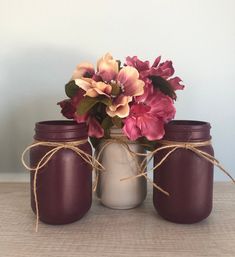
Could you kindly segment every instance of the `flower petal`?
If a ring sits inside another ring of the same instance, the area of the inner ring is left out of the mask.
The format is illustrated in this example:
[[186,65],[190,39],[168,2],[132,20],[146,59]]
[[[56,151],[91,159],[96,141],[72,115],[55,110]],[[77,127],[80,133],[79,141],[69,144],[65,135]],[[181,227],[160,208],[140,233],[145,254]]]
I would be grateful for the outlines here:
[[144,80],[145,83],[144,88],[144,93],[142,95],[135,97],[136,102],[145,102],[148,97],[148,96],[153,94],[154,90],[152,83],[152,81],[150,79],[146,78]]
[[75,79],[75,84],[77,85],[85,91],[86,91],[85,95],[92,97],[96,97],[99,95],[106,95],[108,98],[110,93],[111,95],[112,87],[112,86],[103,82],[97,82],[92,79],[88,78],[83,78],[81,79]]
[[95,72],[94,69],[93,65],[89,63],[85,62],[82,63],[78,65],[77,66],[73,73],[71,80],[73,80],[84,77],[92,77]]
[[165,79],[167,79],[173,75],[174,73],[174,69],[172,63],[172,61],[166,61],[162,63],[156,67],[152,67],[150,70],[149,75],[152,76],[159,76]]
[[124,94],[127,96],[138,96],[143,94],[144,92],[144,85],[145,85],[144,81],[137,79],[139,78],[139,74],[137,70],[133,67],[127,66],[123,68],[122,68],[117,77],[117,81],[124,87]]
[[99,94],[95,88],[91,88],[87,90],[85,94],[85,96],[93,97],[93,98],[98,96]]
[[175,77],[173,78],[168,80],[168,81],[171,85],[174,90],[183,90],[185,86],[179,83],[182,81],[179,77]]
[[128,116],[130,111],[130,106],[129,108],[128,102],[127,104],[122,106],[118,107],[115,113],[115,116],[117,116],[121,118],[124,118]]
[[140,96],[144,94],[144,88],[145,84],[144,81],[140,80],[137,80],[135,83],[135,90],[133,86],[132,89],[130,86],[126,91],[125,89],[125,94],[127,95],[136,96]]
[[76,79],[74,80],[76,85],[80,87],[81,88],[86,91],[92,87],[92,84],[93,80],[89,78],[84,78],[82,79]]
[[93,97],[97,97],[99,95],[104,95],[108,97],[110,97],[110,95],[112,90],[112,86],[103,82],[97,82],[93,81],[91,85],[92,88],[88,89],[86,93],[87,96]]
[[136,81],[139,77],[139,74],[136,68],[129,66],[125,66],[127,67],[123,67],[118,74],[117,79],[118,82],[123,85],[126,84],[131,84]]
[[107,84],[103,82],[94,82],[93,85],[94,83],[94,87],[97,91],[98,92],[102,92],[104,95],[104,93],[107,94],[111,94],[112,88],[113,87],[109,84]]
[[122,129],[124,133],[130,140],[134,141],[140,137],[142,136],[141,133],[140,129],[136,126],[136,119],[133,117],[127,117],[124,122],[124,124],[123,129]]
[[139,59],[138,58],[137,56],[133,56],[133,57],[128,56],[126,59],[126,64],[129,66],[131,66],[137,69],[139,73],[140,72],[145,71],[149,69],[149,61],[144,61],[144,62]]
[[88,121],[88,134],[91,138],[92,137],[100,138],[104,136],[104,130],[101,126],[99,122],[98,122],[96,118],[92,117],[90,117]]
[[137,122],[137,126],[140,128],[142,136],[145,136],[149,141],[157,140],[161,139],[164,135],[165,134],[164,127],[164,122],[161,120],[149,115],[145,115],[141,117],[138,117]]
[[117,61],[113,59],[112,55],[109,53],[108,53],[100,59],[97,63],[97,66],[98,74],[102,79],[102,80],[106,82],[110,82],[110,81],[115,79],[118,72],[119,66]]
[[87,121],[89,117],[89,114],[87,113],[83,114],[85,115],[80,115],[75,112],[74,115],[74,121],[75,119],[77,123],[82,123]]
[[157,117],[159,119],[163,120],[164,122],[168,122],[174,118],[176,111],[173,100],[168,96],[167,96],[161,92],[156,90],[154,90],[154,93],[147,98],[145,102],[147,105],[151,107],[151,108],[150,112],[153,117]]
[[155,60],[152,66],[153,67],[157,67],[159,64],[161,60],[161,56],[158,56]]
[[73,119],[75,111],[76,111],[76,109],[72,103],[72,100],[71,99],[68,99],[64,100],[58,103],[58,106],[59,104],[61,108],[61,112],[63,116],[69,119]]
[[124,96],[125,95],[120,95],[119,97],[115,99],[114,103],[110,106],[109,105],[106,109],[107,114],[111,117],[117,116],[121,118],[127,117],[129,114],[130,110],[129,103],[132,99],[132,97]]

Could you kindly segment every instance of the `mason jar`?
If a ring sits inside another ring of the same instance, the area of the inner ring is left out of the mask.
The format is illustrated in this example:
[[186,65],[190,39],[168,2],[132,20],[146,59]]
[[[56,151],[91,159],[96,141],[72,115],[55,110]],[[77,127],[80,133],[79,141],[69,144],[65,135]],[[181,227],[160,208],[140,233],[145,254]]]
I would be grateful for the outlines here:
[[[178,223],[193,223],[198,222],[208,217],[212,210],[213,188],[213,164],[201,156],[189,149],[179,148],[172,153],[171,153],[163,163],[154,171],[154,182],[167,191],[171,195],[167,196],[158,191],[154,187],[153,192],[153,202],[156,209],[160,216],[167,220]],[[175,120],[168,123],[165,127],[165,135],[163,139],[174,143],[172,144],[183,143],[201,143],[200,147],[195,146],[195,148],[213,156],[214,152],[211,144],[210,143],[211,138],[210,131],[211,126],[208,122],[181,120]],[[170,148],[156,152],[154,159],[154,165],[157,165],[172,148]],[[162,144],[158,144],[158,147],[162,147]]]
[[[97,195],[101,203],[107,207],[115,209],[128,209],[133,208],[141,204],[146,197],[147,189],[146,179],[144,177],[134,178],[122,181],[121,179],[134,176],[139,174],[141,170],[140,167],[144,157],[138,154],[146,154],[144,147],[137,142],[127,140],[121,129],[115,128],[111,128],[111,139],[117,139],[113,141],[103,139],[96,150],[96,156],[100,155],[98,161],[104,166],[105,170],[100,172],[98,170],[98,175]],[[118,139],[122,140],[124,143],[119,142]],[[102,148],[102,152],[100,152]]]
[[[50,224],[64,224],[73,222],[80,219],[82,217],[87,213],[91,206],[92,200],[92,167],[83,158],[70,149],[64,148],[56,152],[47,163],[46,165],[39,170],[36,179],[36,188],[39,213],[39,219],[44,222]],[[90,145],[87,140],[88,136],[87,131],[87,127],[85,123],[79,124],[73,121],[67,121],[45,121],[36,123],[34,139],[38,142],[48,142],[67,143],[82,140],[82,144],[75,147],[82,149],[86,153],[90,155],[93,153]],[[35,167],[45,154],[54,148],[50,146],[39,145],[30,149],[30,163],[31,167]],[[36,212],[36,208],[34,190],[34,184],[33,184],[35,172],[31,172],[31,205],[34,212]]]

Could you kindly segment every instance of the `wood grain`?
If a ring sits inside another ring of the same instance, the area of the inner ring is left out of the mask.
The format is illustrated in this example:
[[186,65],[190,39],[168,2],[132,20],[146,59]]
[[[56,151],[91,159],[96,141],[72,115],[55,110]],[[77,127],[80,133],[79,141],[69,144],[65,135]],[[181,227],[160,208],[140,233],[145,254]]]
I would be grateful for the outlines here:
[[168,222],[159,217],[152,206],[151,191],[149,192],[148,197],[144,204],[136,209],[128,210],[111,210],[100,205],[97,200],[94,200],[92,208],[86,216],[81,220],[72,224],[60,226],[53,226],[40,223],[38,233],[34,233],[35,217],[30,208],[29,199],[29,185],[25,183],[0,183],[0,257],[37,257],[41,256],[48,257],[54,256],[59,257],[72,257],[76,256],[87,257],[123,257],[127,256],[134,257],[154,257],[158,256],[165,257],[176,257],[207,256],[214,257],[218,256],[225,257],[235,257],[235,187],[230,183],[217,182],[215,185],[214,196],[214,207],[213,212],[209,218],[200,223],[192,225],[181,225]]

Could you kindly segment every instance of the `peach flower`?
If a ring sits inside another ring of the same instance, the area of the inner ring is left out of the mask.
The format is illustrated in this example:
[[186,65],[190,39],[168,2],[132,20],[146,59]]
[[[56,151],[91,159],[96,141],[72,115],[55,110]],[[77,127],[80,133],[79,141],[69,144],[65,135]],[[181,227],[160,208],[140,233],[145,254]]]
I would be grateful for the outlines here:
[[89,77],[89,78],[93,76],[95,72],[94,69],[93,65],[89,63],[85,62],[82,63],[78,65],[77,66],[73,73],[71,80],[79,79],[80,78],[85,77]]
[[138,96],[143,94],[144,92],[144,85],[145,85],[144,81],[140,80],[139,77],[139,72],[134,67],[126,66],[127,67],[123,67],[118,74],[117,77],[116,81],[120,86],[125,96]]
[[128,66],[124,67],[119,71],[119,67],[117,61],[113,59],[112,54],[108,53],[100,59],[97,64],[98,73],[97,74],[101,77],[103,81],[110,83],[115,83],[121,88],[122,92],[125,96],[138,96],[143,94],[144,92],[144,87],[145,83],[141,80],[139,78],[139,73],[136,68]]
[[121,95],[114,99],[114,100],[112,104],[113,105],[107,106],[106,110],[107,114],[111,117],[117,116],[121,118],[127,117],[129,114],[130,110],[129,103],[132,99],[132,97],[128,96]]
[[92,79],[88,78],[84,78],[80,79],[76,79],[74,80],[76,85],[78,86],[86,92],[85,95],[88,96],[92,97],[96,97],[100,95],[104,95],[108,97],[111,93],[112,90],[112,86],[101,81],[97,82]]
[[119,67],[118,62],[114,59],[110,53],[106,53],[102,58],[98,60],[97,65],[98,74],[102,79],[102,80],[106,82],[110,82],[111,80],[115,79],[115,78],[118,73]]

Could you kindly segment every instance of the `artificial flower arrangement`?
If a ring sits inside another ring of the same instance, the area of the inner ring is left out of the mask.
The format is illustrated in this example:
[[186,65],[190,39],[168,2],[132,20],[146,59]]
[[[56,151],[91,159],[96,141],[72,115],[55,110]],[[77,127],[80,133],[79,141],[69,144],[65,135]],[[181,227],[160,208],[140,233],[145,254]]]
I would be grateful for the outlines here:
[[[210,139],[210,123],[198,121],[176,121],[169,124],[173,129],[180,125],[179,130],[175,129],[175,133],[180,133],[182,140],[161,140],[165,134],[164,125],[174,118],[176,110],[174,104],[176,97],[175,91],[184,89],[180,77],[173,77],[174,71],[171,61],[161,62],[161,57],[157,57],[152,65],[147,61],[141,61],[136,56],[127,58],[123,65],[108,53],[97,61],[97,70],[89,63],[82,63],[78,65],[65,89],[68,98],[58,103],[64,116],[79,123],[87,123],[89,137],[95,148],[95,159],[91,154],[89,142],[87,142],[86,126],[79,126],[70,121],[65,127],[63,121],[46,121],[36,123],[36,141],[25,149],[22,155],[22,162],[26,169],[34,172],[31,178],[31,187],[32,207],[36,215],[36,232],[39,220],[54,224],[64,224],[81,218],[89,209],[91,205],[92,189],[92,177],[90,172],[95,171],[94,188],[99,200],[103,205],[113,209],[129,209],[140,205],[145,199],[147,192],[147,181],[151,182],[154,188],[153,195],[154,206],[161,216],[170,221],[182,223],[194,223],[207,217],[210,213],[212,205],[213,165],[218,167],[234,181],[232,177],[214,157]],[[28,166],[23,159],[26,151],[30,151],[31,162],[37,164],[33,167]],[[122,134],[117,129],[114,138],[110,136],[112,126],[122,129]],[[154,173],[153,182],[148,176],[148,172],[153,172],[160,168],[160,172]],[[148,163],[154,157],[154,167],[148,170]],[[68,203],[64,211],[64,189]],[[172,159],[168,157],[176,151],[180,151]],[[47,206],[53,206],[54,212],[48,211]],[[193,128],[198,125],[196,137]],[[84,134],[84,138],[80,140],[80,132]],[[65,173],[69,177],[64,184]],[[203,194],[197,194],[202,187]],[[76,126],[76,133],[69,133],[74,130]],[[145,150],[152,150],[148,154]],[[49,194],[49,199],[44,197]],[[47,147],[43,151],[41,147]],[[164,161],[165,166],[161,166]]]
[[173,77],[174,69],[171,61],[167,61],[161,62],[161,56],[157,57],[151,67],[149,61],[140,61],[137,56],[131,57],[127,57],[125,62],[122,66],[120,61],[114,59],[110,53],[106,53],[97,63],[97,71],[91,63],[82,63],[78,65],[73,73],[71,80],[66,84],[65,89],[66,93],[69,98],[58,103],[62,108],[61,112],[67,119],[73,119],[79,123],[86,122],[88,126],[88,134],[95,146],[97,139],[110,137],[110,128],[114,126],[122,129],[124,135],[131,141],[138,140],[148,142],[153,142],[160,139],[164,136],[164,124],[168,122],[174,118],[176,110],[174,104],[176,97],[175,90],[181,90],[184,88],[179,77]]

